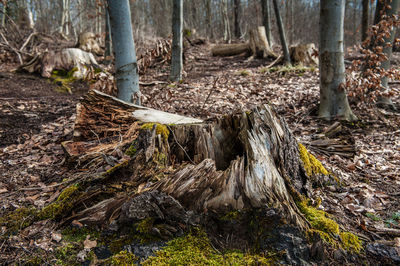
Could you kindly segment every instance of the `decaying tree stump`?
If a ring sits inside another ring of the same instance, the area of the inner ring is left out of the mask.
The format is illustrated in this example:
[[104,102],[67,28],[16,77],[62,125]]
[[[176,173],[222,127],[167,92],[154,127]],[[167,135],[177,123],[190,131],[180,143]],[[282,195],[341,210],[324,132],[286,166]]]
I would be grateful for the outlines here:
[[90,67],[99,68],[97,61],[91,53],[82,50],[77,48],[66,48],[62,50],[57,52],[53,51],[49,51],[42,54],[37,55],[27,63],[19,66],[18,71],[26,71],[30,73],[40,73],[42,77],[50,78],[53,70],[62,70],[68,72],[73,70],[72,77],[79,79],[85,78],[87,74]]
[[[269,206],[279,209],[291,223],[302,228],[308,228],[307,223],[296,206],[294,199],[299,192],[305,189],[307,177],[300,159],[297,142],[290,132],[285,122],[278,118],[268,105],[261,106],[250,111],[225,116],[212,121],[203,121],[171,114],[122,102],[115,98],[92,90],[79,105],[74,133],[75,139],[90,141],[108,136],[117,129],[123,137],[134,123],[139,123],[135,127],[138,131],[134,141],[135,158],[130,160],[131,169],[142,169],[129,177],[131,181],[146,188],[146,190],[164,192],[179,201],[185,208],[199,212],[210,210],[218,211],[241,210]],[[156,182],[145,179],[145,173],[151,171],[154,165],[145,163],[161,160],[165,168],[174,165],[174,170]],[[63,144],[68,154],[78,156],[75,148],[76,140]],[[139,126],[144,123],[155,123],[154,126]],[[87,150],[83,149],[80,154],[84,154]],[[122,136],[119,142],[125,142]]]
[[84,51],[97,54],[97,55],[101,55],[102,54],[102,50],[97,40],[96,41],[96,36],[94,33],[90,32],[83,32],[85,33],[81,33],[78,37],[78,45],[77,43],[76,47]]
[[265,58],[269,57],[276,58],[277,56],[272,50],[269,45],[266,36],[265,29],[262,25],[256,29],[250,30],[249,33],[249,41],[245,43],[233,44],[220,44],[213,46],[211,51],[213,56],[229,56],[236,55],[244,53],[247,53],[257,58]]
[[290,47],[290,57],[294,64],[301,64],[305,66],[317,66],[319,65],[318,52],[317,48],[316,48],[314,43],[307,43],[309,44],[304,44],[293,46]]

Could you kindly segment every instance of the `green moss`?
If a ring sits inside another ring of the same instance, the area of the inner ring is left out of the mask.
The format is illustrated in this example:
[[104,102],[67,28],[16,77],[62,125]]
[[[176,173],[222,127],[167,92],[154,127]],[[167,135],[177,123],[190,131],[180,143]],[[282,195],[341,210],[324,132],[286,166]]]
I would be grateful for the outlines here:
[[374,221],[380,221],[381,219],[380,217],[372,213],[367,212],[366,214],[365,212],[365,216],[373,220]]
[[299,142],[298,146],[299,146],[300,159],[302,160],[303,164],[305,170],[307,175],[309,176],[321,174],[325,175],[329,175],[328,171],[326,170],[320,161],[316,159],[313,155],[309,153],[305,147],[301,144]]
[[158,123],[146,123],[141,126],[141,129],[150,130],[152,130],[154,125],[155,124],[156,124],[156,134],[161,135],[166,141],[168,138],[170,133],[166,125],[160,124]]
[[96,239],[100,237],[100,232],[91,228],[87,227],[75,228],[77,227],[67,227],[69,228],[65,228],[62,232],[63,240],[70,242],[80,242],[85,240],[88,235],[92,236],[90,237]]
[[135,262],[139,260],[138,259],[133,253],[126,251],[120,251],[119,253],[111,257],[110,261],[111,263],[111,265],[122,266],[135,265]]
[[[351,233],[347,232],[340,232],[339,226],[336,222],[331,219],[327,218],[327,214],[323,211],[315,208],[309,205],[307,200],[303,199],[303,200],[297,202],[297,205],[306,218],[310,223],[312,228],[307,232],[308,237],[312,240],[312,235],[316,233],[326,242],[335,248],[342,247],[347,250],[353,252],[359,253],[362,248],[361,243],[357,236]],[[340,241],[336,240],[336,236],[340,236]]]
[[51,76],[51,80],[52,78],[53,82],[61,86],[63,92],[64,91],[65,92],[72,93],[71,89],[69,85],[71,83],[75,81],[76,79],[73,75],[78,69],[79,68],[75,67],[68,71],[62,70],[53,70]]
[[78,193],[78,186],[76,185],[72,185],[72,186],[65,188],[56,201],[43,208],[38,214],[38,218],[41,220],[48,219],[52,219],[56,218],[60,216],[73,207],[73,197],[77,195]]
[[231,221],[240,219],[241,215],[240,211],[238,210],[233,210],[235,211],[231,211],[222,216],[220,219],[224,221]]
[[111,168],[106,171],[105,175],[108,176],[112,175],[114,173],[118,170],[127,166],[128,166],[129,162],[129,160],[125,161],[122,161],[124,162],[117,164]]
[[244,77],[247,76],[248,76],[252,73],[248,70],[242,70],[237,73],[237,74]]
[[212,247],[206,235],[203,231],[198,230],[183,237],[177,238],[168,242],[166,247],[161,250],[156,252],[156,256],[150,257],[141,264],[144,265],[268,265],[272,263],[272,259],[263,257],[258,255],[245,254],[239,251],[229,251],[224,254],[221,254]]
[[141,233],[146,234],[150,233],[154,223],[154,218],[150,217],[146,218],[136,224],[136,229]]
[[20,230],[25,228],[32,224],[36,219],[37,214],[37,210],[32,207],[30,208],[24,207],[17,209],[1,217],[0,218],[0,225],[4,226],[6,227],[8,232],[12,233],[16,233]]
[[349,251],[358,253],[361,251],[362,247],[361,242],[357,236],[349,232],[341,232],[340,235],[341,243],[343,248]]
[[80,245],[76,243],[64,243],[62,246],[58,247],[55,251],[55,255],[57,259],[56,265],[77,265],[77,255],[78,253],[81,249],[81,245]]
[[273,73],[275,72],[281,75],[284,75],[288,73],[295,73],[299,75],[300,76],[306,72],[313,72],[317,69],[314,67],[309,67],[299,64],[297,65],[287,65],[274,67],[268,68],[262,68],[259,70],[261,74],[266,73]]
[[305,200],[298,202],[297,205],[302,213],[304,214],[306,218],[310,223],[313,229],[328,233],[329,234],[338,235],[339,233],[339,228],[338,224],[334,221],[326,217],[326,213],[311,206],[309,206],[306,200]]
[[125,152],[125,154],[131,157],[132,157],[136,154],[137,150],[137,145],[136,141],[134,141]]

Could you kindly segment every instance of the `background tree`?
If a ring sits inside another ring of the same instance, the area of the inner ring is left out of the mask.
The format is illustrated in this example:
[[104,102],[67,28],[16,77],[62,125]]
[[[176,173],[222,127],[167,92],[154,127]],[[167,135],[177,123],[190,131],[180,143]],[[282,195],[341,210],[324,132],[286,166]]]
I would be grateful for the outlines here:
[[130,8],[129,4],[129,0],[121,0],[117,1],[111,0],[107,0],[109,14],[110,18],[112,41],[115,58],[115,66],[116,72],[115,76],[118,89],[118,98],[127,102],[133,102],[140,104],[139,80],[137,63],[134,40],[133,39]]
[[356,119],[349,106],[344,84],[345,80],[344,52],[343,39],[343,28],[345,9],[345,0],[321,0],[320,7],[320,49],[319,53],[320,83],[320,98],[319,117],[329,119],[337,117],[351,121]]
[[362,0],[362,22],[361,20],[362,28],[362,36],[361,40],[364,41],[366,40],[367,36],[368,27],[369,21],[369,1],[371,0]]
[[[388,73],[391,67],[390,61],[392,56],[393,45],[395,36],[395,27],[392,22],[389,21],[393,19],[392,16],[397,15],[399,9],[399,5],[400,1],[398,0],[386,1],[388,0],[377,0],[377,6],[375,16],[375,25],[382,23],[389,23],[383,35],[383,39],[384,40],[380,41],[381,38],[377,38],[376,46],[383,47],[382,52],[386,56],[386,60],[382,62],[380,67],[382,68],[384,73]],[[388,92],[388,82],[389,78],[386,74],[381,77],[381,84],[384,90],[383,94]],[[377,101],[381,104],[393,105],[393,104],[389,96],[380,96]]]
[[173,34],[172,47],[171,68],[170,79],[173,81],[180,81],[182,78],[183,58],[182,54],[183,50],[182,32],[183,22],[183,0],[173,0],[172,30]]
[[240,9],[240,0],[234,0],[233,4],[234,6],[234,30],[235,36],[236,38],[240,38],[241,34],[240,27],[239,17]]
[[231,38],[231,33],[229,20],[228,15],[228,5],[227,0],[221,0],[220,7],[222,16],[223,26],[224,31],[223,38],[225,42],[229,42],[230,44]]
[[261,0],[262,11],[263,25],[265,27],[266,35],[268,41],[271,46],[272,44],[272,40],[270,24],[270,5],[269,0]]
[[291,64],[290,56],[288,47],[286,39],[285,32],[282,21],[281,17],[277,0],[273,0],[275,14],[279,31],[279,35],[282,48],[284,55],[284,59],[287,64]]

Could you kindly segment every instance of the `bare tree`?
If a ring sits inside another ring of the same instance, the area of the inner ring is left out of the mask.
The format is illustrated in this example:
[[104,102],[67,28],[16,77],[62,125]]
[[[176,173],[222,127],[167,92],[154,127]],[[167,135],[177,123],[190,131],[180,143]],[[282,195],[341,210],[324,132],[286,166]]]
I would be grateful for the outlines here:
[[269,44],[272,45],[272,40],[270,24],[270,1],[268,0],[261,0],[262,13],[263,19],[263,24],[265,28],[266,34],[267,39]]
[[343,38],[344,34],[344,24],[345,0],[321,0],[320,5],[320,50],[319,54],[320,70],[320,98],[319,117],[326,119],[330,119],[336,117],[351,121],[357,119],[350,109],[344,85],[345,79],[344,52]]
[[288,47],[286,39],[285,32],[282,21],[279,9],[277,0],[273,0],[274,7],[275,13],[276,18],[278,26],[280,39],[284,55],[284,59],[287,64],[291,64],[290,56]]
[[228,14],[228,9],[227,0],[221,0],[221,5],[220,3],[222,18],[223,22],[224,32],[223,38],[225,42],[231,42],[231,34],[229,21]]
[[172,26],[173,36],[172,47],[171,68],[170,79],[173,81],[180,81],[182,78],[182,73],[183,63],[182,52],[183,44],[182,37],[183,15],[183,0],[173,0],[173,7]]
[[116,81],[118,89],[118,98],[127,102],[133,102],[140,104],[139,80],[137,62],[132,30],[130,7],[129,0],[107,0],[108,10],[110,16],[111,32],[115,57]]
[[241,34],[240,27],[239,19],[240,5],[240,0],[234,0],[234,30],[235,36],[236,38],[240,38]]
[[371,0],[362,0],[362,22],[361,20],[362,28],[362,41],[365,41],[367,37],[367,33],[369,21],[369,1]]

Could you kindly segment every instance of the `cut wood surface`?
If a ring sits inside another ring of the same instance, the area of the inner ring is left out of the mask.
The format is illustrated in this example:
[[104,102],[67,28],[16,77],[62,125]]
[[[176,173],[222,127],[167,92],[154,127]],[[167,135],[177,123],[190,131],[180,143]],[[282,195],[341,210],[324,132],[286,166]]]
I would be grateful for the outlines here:
[[302,44],[290,47],[290,55],[291,59],[294,64],[301,64],[305,66],[319,66],[318,51],[314,43],[309,43],[307,44]]

